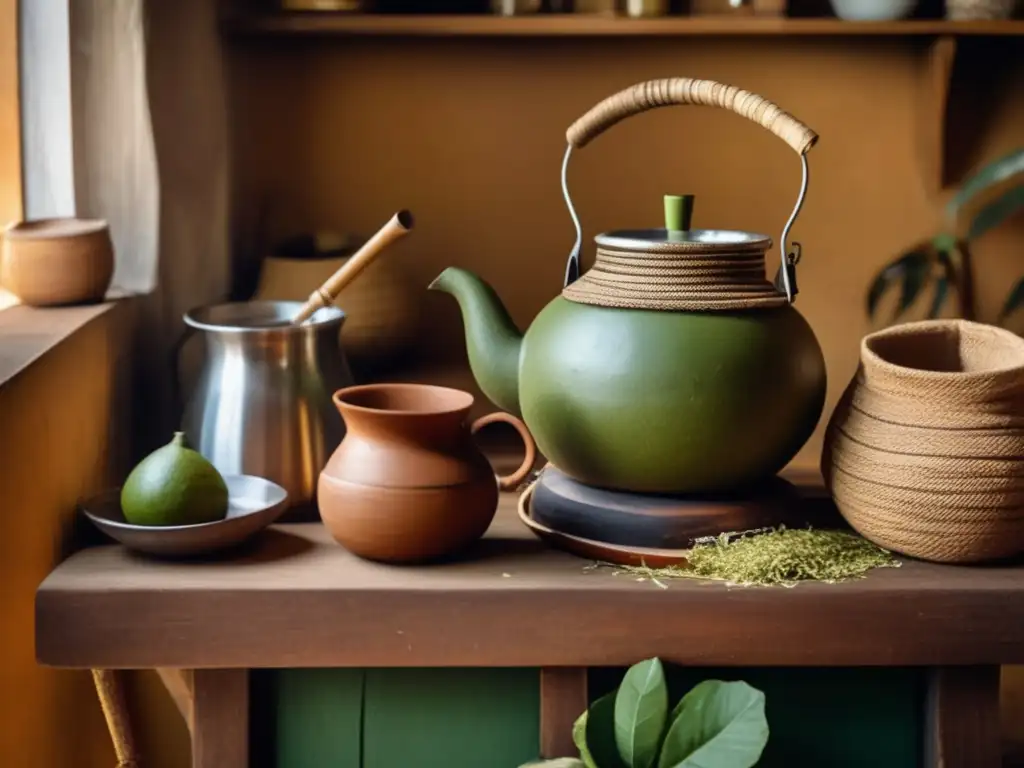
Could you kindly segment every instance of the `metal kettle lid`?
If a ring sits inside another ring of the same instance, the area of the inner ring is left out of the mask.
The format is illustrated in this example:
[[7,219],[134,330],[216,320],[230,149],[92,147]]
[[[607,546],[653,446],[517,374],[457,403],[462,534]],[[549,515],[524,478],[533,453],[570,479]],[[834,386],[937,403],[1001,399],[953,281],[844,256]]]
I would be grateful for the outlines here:
[[660,228],[619,230],[597,235],[594,240],[600,247],[616,250],[673,253],[764,253],[772,246],[772,239],[767,235],[742,231],[707,229],[680,230]]
[[599,235],[594,239],[598,246],[613,250],[675,254],[733,254],[764,253],[771,247],[771,238],[762,234],[739,231],[691,228],[694,200],[694,195],[664,195],[665,228],[619,230]]
[[607,307],[664,311],[729,311],[771,308],[785,305],[790,298],[765,278],[765,255],[773,241],[766,235],[741,231],[690,228],[694,196],[665,196],[665,228],[619,230],[598,235],[595,239],[598,246],[594,263],[588,271],[565,286],[561,295],[570,301]]

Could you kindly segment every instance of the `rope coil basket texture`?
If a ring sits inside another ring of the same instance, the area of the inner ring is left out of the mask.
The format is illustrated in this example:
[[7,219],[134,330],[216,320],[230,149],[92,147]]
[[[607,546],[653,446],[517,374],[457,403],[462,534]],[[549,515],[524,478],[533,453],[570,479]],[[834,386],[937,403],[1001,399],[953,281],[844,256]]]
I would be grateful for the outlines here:
[[947,18],[951,20],[999,20],[1008,19],[1013,15],[1017,5],[1017,0],[947,0],[946,7]]
[[608,307],[676,311],[723,311],[785,307],[787,300],[766,277],[765,254],[772,241],[767,237],[732,243],[714,243],[700,240],[649,242],[640,250],[601,246],[602,240],[613,243],[620,238],[612,236],[599,236],[595,264],[561,293],[565,298],[574,302]]
[[821,472],[841,513],[857,531],[880,546],[923,559],[944,562],[977,562],[1010,557],[1024,552],[1024,339],[1000,328],[961,320],[940,320],[904,324],[868,336],[862,342],[859,370],[841,398],[827,427]]

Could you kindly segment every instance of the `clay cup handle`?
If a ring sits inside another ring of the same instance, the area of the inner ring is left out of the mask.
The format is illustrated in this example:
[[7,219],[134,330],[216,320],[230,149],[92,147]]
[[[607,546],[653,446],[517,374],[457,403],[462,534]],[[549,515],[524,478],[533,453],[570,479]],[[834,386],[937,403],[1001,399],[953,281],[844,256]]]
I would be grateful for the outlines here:
[[504,491],[513,490],[525,479],[531,470],[536,460],[536,444],[524,422],[512,415],[504,412],[496,412],[481,417],[474,421],[470,428],[471,434],[475,434],[484,427],[496,422],[504,422],[509,424],[517,431],[524,443],[525,455],[522,463],[518,469],[511,474],[497,477],[499,488]]
[[639,83],[605,99],[572,124],[566,134],[569,145],[580,149],[606,130],[626,118],[656,108],[674,105],[714,106],[729,110],[749,119],[765,128],[784,141],[799,154],[803,155],[814,145],[818,138],[814,131],[769,100],[745,90],[713,81],[685,78],[669,78]]

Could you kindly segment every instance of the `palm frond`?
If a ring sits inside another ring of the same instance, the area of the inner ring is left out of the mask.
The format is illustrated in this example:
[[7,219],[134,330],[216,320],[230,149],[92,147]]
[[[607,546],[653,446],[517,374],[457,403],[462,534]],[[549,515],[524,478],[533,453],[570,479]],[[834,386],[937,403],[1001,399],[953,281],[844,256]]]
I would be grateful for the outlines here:
[[994,185],[1020,173],[1024,173],[1024,147],[1013,151],[993,161],[977,171],[974,175],[968,178],[947,205],[947,214],[951,220],[955,220],[961,209],[976,196]]

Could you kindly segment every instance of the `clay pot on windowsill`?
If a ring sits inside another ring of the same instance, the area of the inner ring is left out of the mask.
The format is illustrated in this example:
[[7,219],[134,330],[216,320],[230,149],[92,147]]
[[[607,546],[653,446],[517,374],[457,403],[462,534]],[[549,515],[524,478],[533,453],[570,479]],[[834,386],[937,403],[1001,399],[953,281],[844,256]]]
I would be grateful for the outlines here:
[[114,265],[113,247],[107,222],[100,220],[83,220],[72,218],[53,218],[11,224],[5,229],[0,257],[0,283],[28,306],[52,306],[98,302],[103,300],[112,280]]

